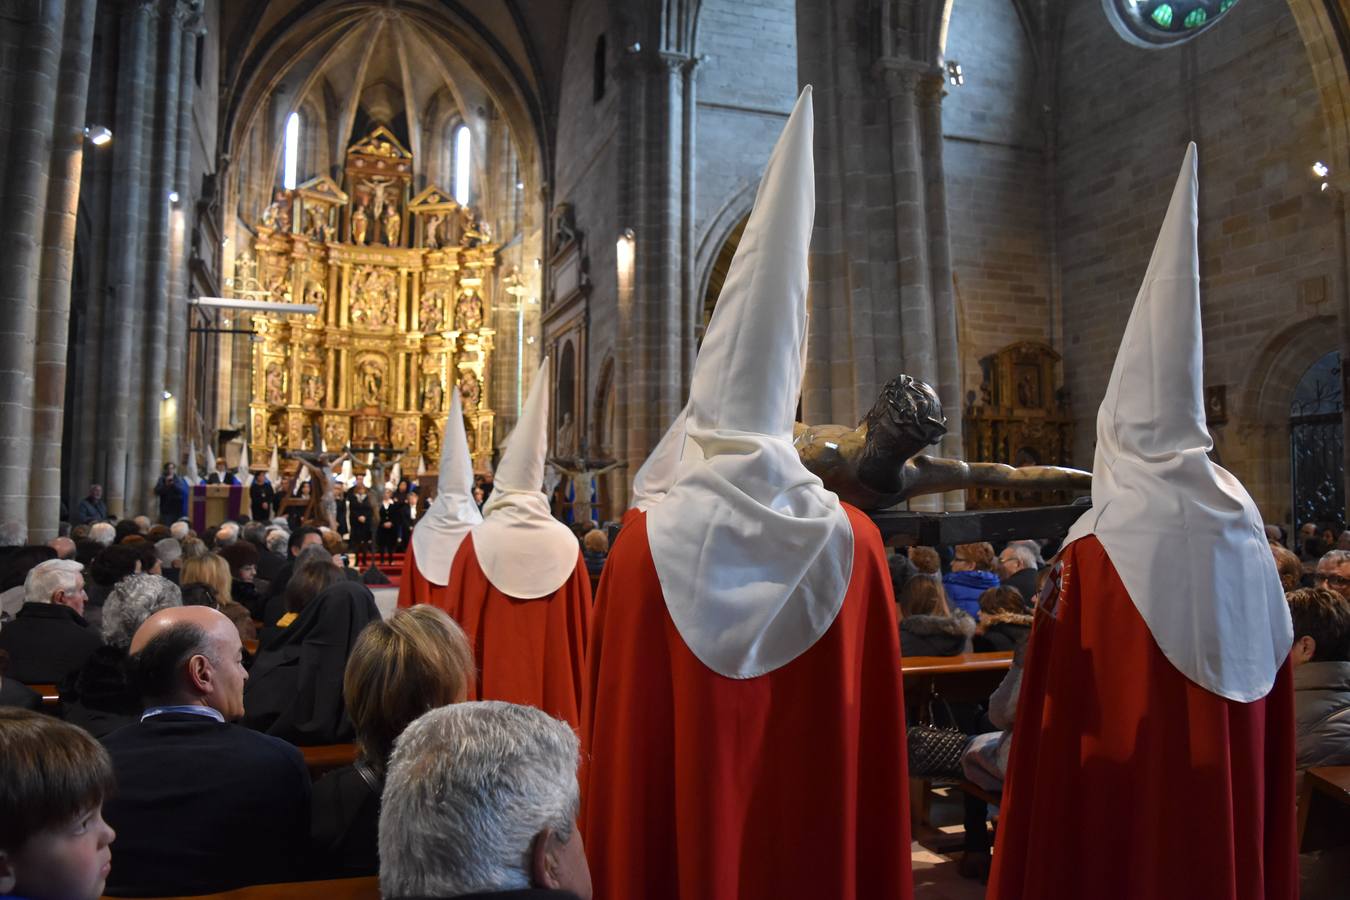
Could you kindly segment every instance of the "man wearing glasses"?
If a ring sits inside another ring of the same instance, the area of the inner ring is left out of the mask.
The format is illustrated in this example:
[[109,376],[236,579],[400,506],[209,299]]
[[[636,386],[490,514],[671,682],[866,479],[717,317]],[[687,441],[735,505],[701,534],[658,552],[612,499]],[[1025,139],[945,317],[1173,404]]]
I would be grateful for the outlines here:
[[1350,600],[1350,551],[1340,550],[1332,550],[1321,557],[1317,565],[1314,581],[1315,586],[1327,588]]

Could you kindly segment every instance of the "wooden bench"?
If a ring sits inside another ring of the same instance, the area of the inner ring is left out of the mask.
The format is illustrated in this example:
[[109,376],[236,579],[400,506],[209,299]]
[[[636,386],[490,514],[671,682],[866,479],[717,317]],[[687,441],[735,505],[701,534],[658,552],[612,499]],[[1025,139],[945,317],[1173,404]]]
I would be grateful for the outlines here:
[[358,752],[355,744],[336,744],[299,747],[312,779],[316,780],[328,772],[352,764],[355,760]]
[[1350,766],[1313,768],[1306,770],[1300,792],[1298,808],[1298,843],[1301,853],[1350,845]]
[[30,684],[26,686],[40,695],[42,700],[42,705],[49,710],[57,708],[60,704],[60,700],[58,688],[55,684]]
[[988,699],[1011,667],[1012,651],[994,651],[943,657],[911,657],[902,659],[902,673],[907,706],[913,701],[921,700],[934,691],[948,701],[961,702],[982,702]]
[[[194,895],[192,900],[379,900],[378,878],[374,876],[366,877],[257,885],[209,895]],[[185,896],[168,900],[189,900]]]

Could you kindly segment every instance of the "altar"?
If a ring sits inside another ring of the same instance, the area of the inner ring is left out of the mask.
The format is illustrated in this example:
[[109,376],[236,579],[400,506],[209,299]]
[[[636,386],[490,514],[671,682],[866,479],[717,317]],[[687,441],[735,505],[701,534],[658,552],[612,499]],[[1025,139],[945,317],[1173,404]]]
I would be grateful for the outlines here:
[[190,526],[197,534],[204,534],[209,527],[250,515],[251,501],[249,488],[237,485],[203,484],[190,487],[188,515]]
[[[258,224],[252,250],[238,261],[235,290],[237,297],[317,306],[317,313],[255,314],[249,445],[251,459],[267,459],[274,449],[315,451],[313,433],[331,453],[351,445],[396,447],[409,474],[421,460],[429,473],[436,470],[451,388],[457,384],[462,396],[466,432],[476,470],[486,470],[491,458],[494,414],[488,395],[494,332],[490,325],[496,289],[496,249],[489,228],[470,206],[463,206],[433,185],[413,195],[412,154],[382,125],[348,148],[342,186],[322,175],[290,191],[278,190]],[[357,457],[358,474],[367,460]]]

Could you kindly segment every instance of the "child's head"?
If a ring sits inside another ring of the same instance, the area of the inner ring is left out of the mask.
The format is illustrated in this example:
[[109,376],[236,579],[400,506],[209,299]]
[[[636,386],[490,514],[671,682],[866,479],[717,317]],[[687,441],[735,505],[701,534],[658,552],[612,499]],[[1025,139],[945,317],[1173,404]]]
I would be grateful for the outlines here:
[[0,708],[0,894],[12,893],[38,900],[92,900],[102,893],[111,865],[110,845],[116,835],[101,817],[102,804],[115,785],[111,762],[104,748],[82,729],[41,714],[15,708]]

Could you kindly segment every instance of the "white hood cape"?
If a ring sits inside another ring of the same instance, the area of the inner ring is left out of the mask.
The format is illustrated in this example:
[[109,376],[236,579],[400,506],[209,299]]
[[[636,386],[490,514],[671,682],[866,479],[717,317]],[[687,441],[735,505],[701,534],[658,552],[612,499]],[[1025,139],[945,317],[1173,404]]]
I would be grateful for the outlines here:
[[552,594],[572,576],[579,560],[580,546],[570,529],[551,515],[548,497],[541,491],[548,441],[547,429],[551,383],[546,357],[535,376],[519,421],[508,438],[507,445],[494,476],[494,489],[483,509],[483,522],[472,530],[475,554],[485,576],[500,592],[519,599],[532,599]]
[[648,540],[668,611],[686,646],[710,669],[730,678],[752,678],[784,666],[811,647],[831,626],[842,605],[852,572],[854,538],[847,515],[837,497],[801,464],[791,439],[801,379],[806,321],[807,256],[814,219],[813,110],[810,86],[803,91],[769,160],[752,211],[694,366],[685,433],[698,452],[683,452],[675,482],[665,497],[647,511]]
[[1095,533],[1161,651],[1182,674],[1206,690],[1232,700],[1248,702],[1267,696],[1292,645],[1292,622],[1258,511],[1243,485],[1207,456],[1212,447],[1204,416],[1201,316],[1198,272],[1196,147],[1190,144],[1147,271],[1124,334],[1097,418],[1091,508],[1072,526],[1065,544]]
[[484,518],[473,499],[473,472],[464,423],[460,394],[457,385],[453,390],[442,441],[436,498],[413,530],[411,541],[418,570],[427,581],[439,586],[447,585],[453,560],[461,543],[472,527],[482,522]]

